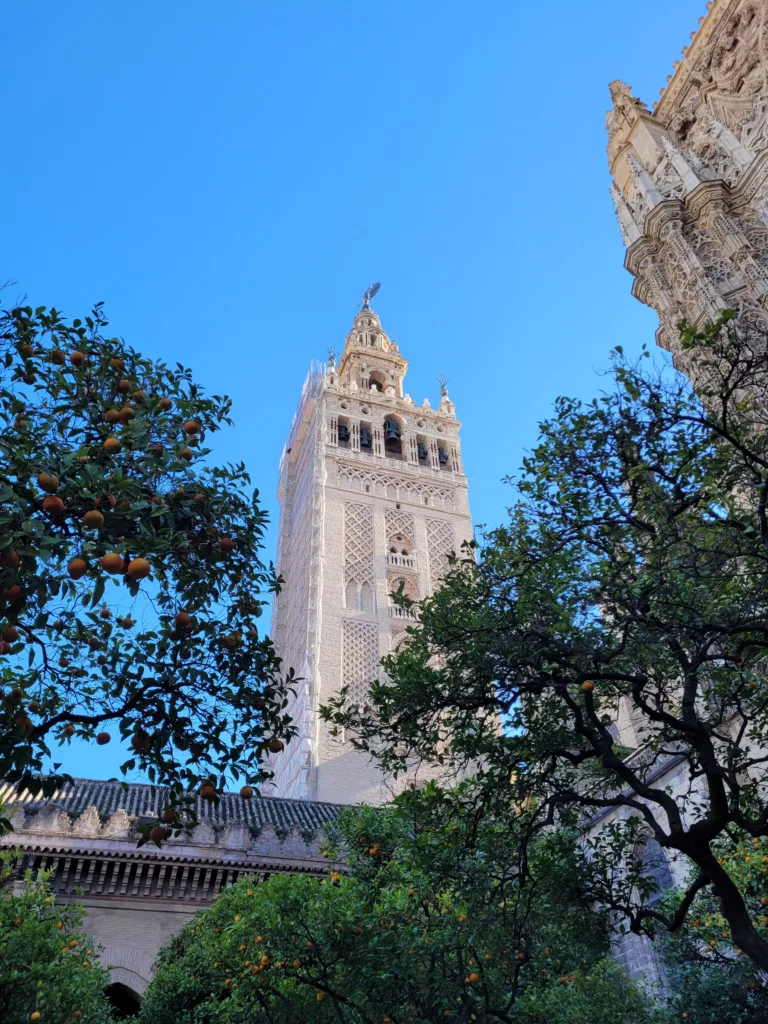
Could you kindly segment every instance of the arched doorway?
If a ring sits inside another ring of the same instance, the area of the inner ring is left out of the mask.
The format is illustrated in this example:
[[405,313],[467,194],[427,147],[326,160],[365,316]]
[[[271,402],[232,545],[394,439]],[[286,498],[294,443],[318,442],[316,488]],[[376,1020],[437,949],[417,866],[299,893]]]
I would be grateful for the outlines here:
[[113,1008],[113,1016],[115,1020],[125,1019],[137,1015],[140,1009],[141,1001],[140,996],[127,986],[121,983],[113,983],[105,988],[105,993]]

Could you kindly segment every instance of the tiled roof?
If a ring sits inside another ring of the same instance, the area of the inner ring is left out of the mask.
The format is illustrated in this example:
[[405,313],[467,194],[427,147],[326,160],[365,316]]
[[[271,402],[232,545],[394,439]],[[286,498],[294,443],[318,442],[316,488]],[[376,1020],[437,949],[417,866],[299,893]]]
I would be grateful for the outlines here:
[[[162,811],[168,802],[166,788],[147,784],[75,779],[73,785],[66,784],[51,797],[34,797],[28,792],[19,794],[13,784],[0,782],[0,805],[21,807],[26,811],[39,810],[54,805],[74,817],[93,805],[100,813],[111,814],[121,809],[131,816],[155,816]],[[242,823],[248,827],[259,828],[270,824],[278,831],[288,831],[294,826],[302,833],[315,832],[323,825],[335,819],[343,806],[336,804],[257,796],[248,801],[233,793],[223,793],[217,803],[210,803],[197,797],[195,803],[199,821],[215,825]]]

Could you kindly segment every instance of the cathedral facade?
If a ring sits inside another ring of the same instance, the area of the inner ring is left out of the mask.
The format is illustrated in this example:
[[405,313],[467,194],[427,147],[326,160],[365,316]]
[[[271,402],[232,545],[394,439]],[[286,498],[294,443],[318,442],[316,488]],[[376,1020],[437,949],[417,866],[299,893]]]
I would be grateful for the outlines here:
[[[395,650],[416,618],[417,602],[438,587],[452,553],[473,536],[454,405],[443,382],[439,406],[416,405],[403,388],[408,364],[366,301],[348,333],[341,359],[313,365],[306,380],[281,461],[279,486],[280,516],[277,568],[285,583],[273,606],[273,635],[279,655],[300,677],[290,711],[300,735],[272,760],[273,792],[282,797],[348,803],[383,803],[393,795],[392,784],[349,741],[322,721],[317,708],[345,686],[350,702],[364,706],[371,680],[381,679],[380,659]],[[392,598],[399,591],[416,604],[407,608]]]
[[609,85],[614,107],[607,115],[608,159],[613,182],[612,195],[626,249],[625,265],[634,278],[632,294],[658,312],[657,344],[670,351],[681,369],[689,369],[680,350],[678,324],[682,318],[694,324],[711,321],[724,309],[736,309],[744,321],[766,328],[768,318],[768,7],[765,0],[715,0],[710,5],[652,109],[633,96],[629,86],[618,80]]

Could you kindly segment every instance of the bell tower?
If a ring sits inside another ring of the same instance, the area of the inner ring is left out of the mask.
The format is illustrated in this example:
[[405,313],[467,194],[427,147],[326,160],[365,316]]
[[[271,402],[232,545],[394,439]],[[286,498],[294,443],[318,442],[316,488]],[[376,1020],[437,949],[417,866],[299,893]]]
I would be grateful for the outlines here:
[[301,678],[289,709],[300,735],[270,761],[275,778],[264,794],[343,803],[383,803],[393,791],[377,767],[319,719],[318,707],[345,685],[355,703],[364,704],[371,680],[381,679],[380,659],[398,646],[419,612],[396,605],[390,596],[401,588],[416,603],[439,585],[450,554],[472,537],[466,481],[462,468],[458,422],[443,379],[439,405],[434,410],[426,398],[420,407],[402,390],[408,364],[366,299],[346,339],[338,366],[332,351],[326,364],[314,363],[307,376],[280,464],[279,486],[280,516],[277,567],[285,583],[273,607],[273,634],[279,655]]

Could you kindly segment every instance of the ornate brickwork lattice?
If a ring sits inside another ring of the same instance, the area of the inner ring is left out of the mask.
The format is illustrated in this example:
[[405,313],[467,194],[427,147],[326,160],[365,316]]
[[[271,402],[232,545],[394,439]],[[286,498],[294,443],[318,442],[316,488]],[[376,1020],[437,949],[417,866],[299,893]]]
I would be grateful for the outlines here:
[[453,511],[455,507],[454,490],[430,485],[423,482],[394,476],[386,473],[370,471],[356,466],[340,463],[338,467],[338,486],[360,493],[369,493],[373,495],[393,498],[421,505]]
[[373,583],[374,532],[373,527],[373,511],[372,506],[349,502],[345,504],[344,513],[344,567],[346,580],[354,579],[358,584]]
[[375,624],[345,620],[343,624],[342,678],[343,686],[349,687],[349,699],[351,703],[363,704],[369,691],[369,684],[379,676],[378,628]]
[[446,574],[448,567],[448,554],[455,550],[455,545],[453,525],[450,521],[442,520],[426,519],[427,543],[431,584],[433,589],[437,588]]
[[391,509],[385,509],[385,519],[386,537],[388,541],[399,535],[406,537],[411,543],[415,543],[415,536],[414,519],[413,514],[399,510]]

